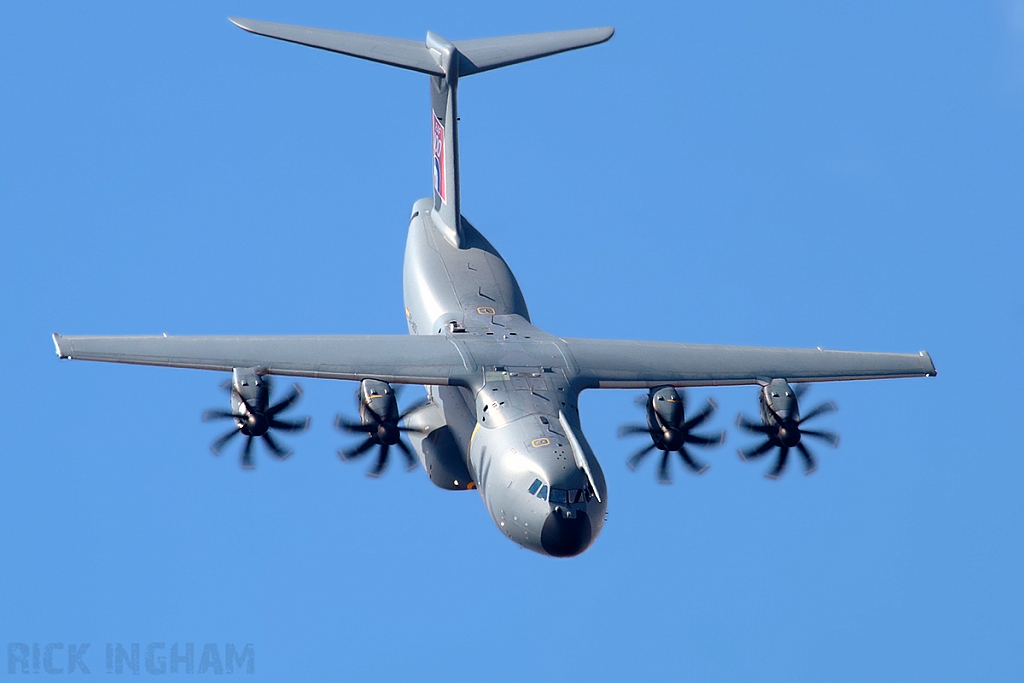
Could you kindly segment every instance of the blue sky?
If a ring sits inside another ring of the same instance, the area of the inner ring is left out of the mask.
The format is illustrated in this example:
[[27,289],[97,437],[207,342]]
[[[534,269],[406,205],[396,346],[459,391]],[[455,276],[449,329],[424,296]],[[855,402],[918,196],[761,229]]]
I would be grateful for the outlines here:
[[[87,662],[101,675],[103,643],[254,643],[257,680],[614,680],[905,681],[1021,680],[1023,670],[1021,392],[1014,378],[1024,337],[1024,280],[1017,262],[1024,246],[1024,3],[1014,2],[708,3],[410,3],[7,3],[0,7],[0,350],[4,359],[0,592],[0,639],[6,643],[92,643]],[[713,426],[731,430],[707,474],[658,487],[650,465],[634,475],[623,464],[635,443],[616,439],[616,426],[639,418],[632,392],[589,392],[582,398],[583,425],[610,481],[609,521],[594,547],[579,558],[560,562],[516,548],[495,529],[476,494],[441,492],[419,471],[371,480],[333,455],[345,439],[329,426],[336,412],[354,412],[353,384],[306,380],[301,410],[314,418],[312,431],[289,440],[297,455],[281,464],[258,452],[256,472],[242,472],[232,452],[215,459],[207,448],[221,428],[199,422],[201,411],[224,404],[219,374],[57,361],[48,334],[403,333],[401,270],[408,211],[430,189],[427,81],[424,76],[247,35],[227,22],[231,15],[419,39],[428,29],[454,39],[613,24],[618,32],[609,44],[468,79],[460,87],[463,210],[517,272],[536,324],[560,335],[932,353],[939,378],[814,386],[807,401],[835,399],[842,410],[819,423],[843,434],[838,451],[819,447],[820,469],[810,478],[793,468],[777,483],[734,454],[752,441],[730,428],[736,413],[757,411],[751,387],[691,392],[721,404]]]

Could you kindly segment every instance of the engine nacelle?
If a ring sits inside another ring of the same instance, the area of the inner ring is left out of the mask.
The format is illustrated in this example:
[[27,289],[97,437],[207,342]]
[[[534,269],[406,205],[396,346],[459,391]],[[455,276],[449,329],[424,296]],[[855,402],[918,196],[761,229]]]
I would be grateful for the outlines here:
[[684,404],[676,389],[672,387],[664,387],[650,391],[647,399],[648,421],[649,427],[653,430],[658,430],[667,425],[678,425],[684,418]]
[[359,414],[363,425],[373,425],[379,422],[366,412],[371,409],[382,421],[394,423],[398,421],[399,411],[396,395],[394,390],[388,382],[372,379],[365,379],[360,382],[358,393]]
[[231,384],[234,390],[230,392],[231,402],[231,411],[237,415],[243,415],[247,413],[241,406],[241,401],[244,400],[250,408],[258,412],[264,412],[269,402],[269,382],[257,373],[255,368],[233,368]]
[[236,417],[236,423],[245,435],[260,436],[265,434],[270,426],[264,414],[269,404],[270,381],[256,373],[256,368],[233,368],[230,393],[231,411]]
[[785,379],[774,379],[769,383],[763,386],[759,395],[760,413],[762,424],[767,427],[779,427],[782,422],[790,421],[799,422],[799,408],[797,394]]

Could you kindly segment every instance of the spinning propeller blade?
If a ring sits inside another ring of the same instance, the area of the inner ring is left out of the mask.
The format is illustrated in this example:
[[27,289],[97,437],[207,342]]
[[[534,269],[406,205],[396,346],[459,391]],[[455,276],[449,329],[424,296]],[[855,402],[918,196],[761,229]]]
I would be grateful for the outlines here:
[[396,445],[405,460],[407,472],[415,469],[418,461],[409,445],[401,437],[402,432],[417,431],[417,429],[399,425],[407,416],[427,403],[425,400],[416,403],[398,415],[396,402],[393,389],[390,394],[375,394],[373,397],[382,401],[385,415],[378,414],[371,404],[362,400],[360,391],[356,395],[362,406],[362,421],[351,421],[340,415],[336,415],[335,426],[341,432],[361,435],[364,439],[355,448],[337,450],[339,457],[346,462],[358,459],[374,447],[378,447],[378,456],[374,464],[366,474],[374,479],[380,477],[388,467],[391,447]]
[[303,390],[295,383],[281,401],[269,406],[260,406],[261,399],[268,402],[272,388],[269,377],[265,377],[261,380],[266,384],[266,391],[253,398],[246,399],[230,379],[221,386],[238,399],[237,412],[220,409],[212,409],[205,411],[202,417],[203,421],[220,420],[233,420],[236,426],[212,442],[211,449],[215,455],[219,455],[223,447],[236,436],[241,434],[247,437],[241,452],[240,464],[245,469],[254,469],[252,452],[254,439],[260,437],[272,456],[280,460],[287,459],[293,452],[283,448],[271,434],[272,429],[293,433],[302,432],[310,426],[310,417],[297,420],[287,420],[276,417],[293,406],[301,396]]
[[794,447],[803,459],[805,476],[811,474],[817,469],[817,462],[813,453],[802,440],[803,435],[823,440],[834,448],[838,446],[839,436],[833,431],[804,429],[803,424],[818,417],[838,411],[837,404],[831,400],[819,404],[799,418],[792,417],[799,414],[797,401],[808,391],[807,385],[794,385],[792,389],[793,400],[792,405],[798,410],[791,414],[785,410],[782,417],[771,406],[765,403],[762,395],[762,407],[768,407],[769,425],[753,421],[740,414],[735,424],[745,431],[766,437],[764,441],[757,445],[738,450],[739,457],[745,461],[762,457],[773,449],[778,449],[778,454],[774,465],[766,474],[767,478],[776,479],[785,471],[790,451]]
[[671,467],[671,453],[677,453],[684,466],[697,475],[704,473],[709,466],[693,457],[687,446],[709,447],[721,444],[725,438],[725,431],[712,435],[695,434],[692,430],[704,424],[714,413],[718,405],[710,398],[702,409],[689,419],[685,419],[687,401],[685,391],[665,387],[652,390],[645,396],[637,400],[638,405],[644,406],[647,413],[647,425],[631,424],[622,426],[619,430],[619,437],[648,433],[653,443],[635,452],[627,461],[627,467],[635,471],[641,462],[655,449],[664,451],[656,471],[659,483],[667,484],[672,483]]

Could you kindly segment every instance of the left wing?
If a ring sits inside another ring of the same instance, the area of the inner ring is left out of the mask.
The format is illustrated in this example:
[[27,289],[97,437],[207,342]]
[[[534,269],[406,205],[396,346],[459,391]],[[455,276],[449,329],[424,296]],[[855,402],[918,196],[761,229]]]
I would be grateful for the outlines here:
[[172,367],[229,371],[236,367],[257,367],[267,374],[317,378],[360,380],[370,377],[393,383],[447,385],[453,377],[465,375],[467,366],[458,348],[444,336],[378,335],[236,336],[85,336],[65,337],[54,333],[53,338],[59,358]]
[[680,387],[751,384],[770,381],[776,378],[802,382],[934,376],[938,373],[928,353],[906,354],[756,347],[586,339],[562,339],[578,368],[578,379],[585,386],[599,388],[647,388],[665,385]]

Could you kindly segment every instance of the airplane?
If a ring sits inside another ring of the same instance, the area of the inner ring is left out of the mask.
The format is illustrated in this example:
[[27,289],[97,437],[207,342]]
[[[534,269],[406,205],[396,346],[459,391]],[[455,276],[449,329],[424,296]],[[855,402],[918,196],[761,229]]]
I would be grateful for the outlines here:
[[[801,437],[810,436],[837,444],[836,434],[805,428],[803,422],[836,409],[826,402],[801,415],[799,402],[809,382],[937,376],[931,355],[755,347],[555,337],[533,324],[519,283],[498,251],[460,212],[457,88],[461,78],[610,40],[614,27],[477,39],[452,42],[430,31],[423,42],[234,18],[232,23],[251,33],[420,72],[430,79],[433,194],[412,204],[404,261],[403,292],[409,335],[210,336],[52,336],[59,358],[231,372],[229,410],[207,412],[205,418],[233,421],[232,429],[214,443],[214,453],[239,434],[247,437],[242,450],[242,467],[252,467],[253,440],[260,438],[274,457],[288,457],[271,432],[300,432],[309,422],[281,417],[301,395],[297,385],[281,400],[271,405],[271,376],[358,381],[359,420],[337,419],[338,428],[364,437],[357,447],[339,452],[344,459],[360,459],[376,446],[379,455],[369,474],[377,477],[385,470],[393,445],[411,468],[421,464],[432,483],[445,490],[477,490],[497,528],[519,546],[550,557],[575,557],[591,547],[605,523],[609,492],[602,469],[581,428],[578,401],[581,391],[598,388],[643,389],[647,423],[623,427],[623,435],[648,434],[652,441],[626,462],[633,469],[654,450],[661,451],[658,481],[670,482],[669,463],[673,452],[696,474],[706,470],[686,446],[716,446],[725,436],[694,433],[715,411],[713,401],[693,412],[686,404],[685,387],[759,385],[760,421],[739,417],[739,427],[765,437],[762,444],[739,451],[744,460],[779,451],[769,477],[781,476],[791,449],[799,453],[809,474],[817,464]],[[424,385],[427,401],[400,413],[394,385]]]

